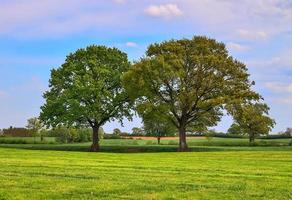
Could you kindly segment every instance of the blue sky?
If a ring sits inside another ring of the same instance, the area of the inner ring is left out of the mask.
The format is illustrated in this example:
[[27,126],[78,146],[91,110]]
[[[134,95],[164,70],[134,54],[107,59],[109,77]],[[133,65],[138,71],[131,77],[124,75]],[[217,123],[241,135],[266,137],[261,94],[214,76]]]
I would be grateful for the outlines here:
[[[39,115],[40,107],[43,103],[42,94],[47,88],[50,71],[53,67],[57,67],[64,62],[65,56],[79,48],[92,44],[114,46],[128,53],[131,61],[137,60],[144,54],[145,50],[150,43],[176,38],[191,37],[195,35],[205,35],[226,43],[231,55],[247,64],[251,77],[256,83],[255,90],[262,94],[271,109],[270,113],[277,123],[273,132],[277,132],[292,126],[292,0],[167,0],[57,0],[0,0],[0,128],[12,126],[24,126],[28,118]],[[224,132],[229,126],[232,120],[225,116],[216,129]],[[133,126],[140,126],[140,120],[136,118],[133,122],[126,122],[121,129],[128,132]],[[117,123],[111,122],[104,126],[105,130],[109,132],[114,128],[121,126]]]

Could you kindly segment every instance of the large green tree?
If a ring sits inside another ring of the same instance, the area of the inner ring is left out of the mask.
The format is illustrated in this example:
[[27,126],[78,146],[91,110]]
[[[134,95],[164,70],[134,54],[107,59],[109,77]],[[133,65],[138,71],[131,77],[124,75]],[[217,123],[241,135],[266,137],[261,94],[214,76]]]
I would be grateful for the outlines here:
[[93,45],[83,49],[79,49],[74,53],[68,55],[65,62],[59,68],[51,70],[51,77],[48,91],[44,95],[46,102],[42,107],[41,118],[48,125],[54,127],[58,125],[75,126],[89,126],[93,129],[91,151],[99,151],[99,138],[98,134],[101,126],[110,120],[116,119],[121,121],[124,116],[130,118],[130,105],[128,96],[121,85],[121,77],[123,73],[127,71],[130,65],[126,54],[115,48],[110,48],[103,46],[97,46]]
[[207,37],[196,36],[191,39],[172,40],[150,45],[147,50],[145,57],[141,58],[139,62],[135,63],[123,77],[123,83],[130,96],[136,99],[136,104],[139,108],[140,112],[146,112],[154,107],[162,114],[178,129],[179,135],[179,151],[185,151],[188,149],[186,139],[186,130],[200,124],[210,118],[213,124],[215,123],[213,116],[217,116],[218,121],[225,105],[237,101],[243,101],[246,99],[258,99],[259,95],[250,89],[253,82],[250,81],[246,66],[229,55],[225,45]]
[[265,103],[255,102],[249,102],[249,103],[237,105],[233,105],[232,108],[233,106],[231,113],[233,116],[235,121],[239,126],[243,133],[247,133],[249,136],[249,140],[251,143],[254,142],[256,136],[259,135],[267,135],[275,125],[275,121],[271,118],[268,116],[269,108]]

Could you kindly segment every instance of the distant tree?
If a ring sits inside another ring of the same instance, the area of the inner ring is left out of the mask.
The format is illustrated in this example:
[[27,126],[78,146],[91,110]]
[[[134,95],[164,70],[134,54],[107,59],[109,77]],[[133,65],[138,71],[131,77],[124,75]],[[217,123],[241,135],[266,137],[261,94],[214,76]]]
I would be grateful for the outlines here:
[[[43,126],[40,120],[38,119],[40,118],[35,117],[33,118],[31,118],[27,120],[27,125],[26,127],[30,132],[33,136],[34,138],[39,135],[40,132]],[[43,141],[43,136],[44,135],[40,134],[41,141]]]
[[101,127],[100,126],[98,133],[99,140],[100,140],[104,138],[104,133],[105,135],[104,129]]
[[120,136],[122,132],[121,131],[120,129],[116,128],[113,130],[113,134],[116,135]]
[[266,104],[257,102],[255,103],[250,103],[242,105],[235,105],[233,109],[233,116],[235,120],[236,123],[241,127],[242,131],[248,134],[250,143],[254,142],[256,136],[259,135],[268,135],[271,130],[274,126],[275,125],[275,121],[268,116],[269,107]]
[[228,130],[227,129],[227,134],[236,135],[243,135],[245,134],[241,128],[239,124],[235,123],[232,123],[232,124]]
[[58,69],[53,69],[51,73],[50,86],[49,91],[44,94],[46,102],[42,107],[41,118],[47,125],[55,127],[58,125],[92,127],[92,140],[91,151],[99,151],[99,130],[108,121],[114,119],[121,121],[124,117],[131,118],[130,110],[131,106],[128,96],[121,84],[121,77],[123,73],[127,71],[130,65],[126,54],[115,48],[110,48],[103,46],[97,46],[93,45],[83,49],[79,49],[74,53],[67,56],[65,63],[61,65]]
[[292,128],[287,128],[285,132],[284,131],[284,135],[291,137],[292,137]]
[[216,131],[213,129],[209,129],[211,130],[207,130],[207,133],[206,131],[205,136],[209,143],[211,141],[216,134]]
[[143,121],[143,129],[144,131],[147,135],[156,137],[157,139],[158,144],[160,144],[161,137],[169,136],[173,136],[176,132],[177,131],[175,126],[167,120],[157,112],[152,111],[152,112],[145,113],[141,116]]
[[142,128],[134,127],[132,129],[132,135],[139,136],[145,135],[144,134],[144,132]]
[[186,140],[186,131],[201,123],[206,116],[218,115],[222,115],[222,111],[226,105],[236,101],[243,101],[246,99],[258,99],[259,95],[250,89],[254,83],[250,81],[246,66],[229,55],[225,45],[207,37],[196,36],[191,39],[172,40],[150,45],[147,50],[146,55],[140,61],[135,63],[123,77],[123,83],[130,96],[136,99],[136,104],[140,111],[152,110],[153,108],[158,109],[160,113],[166,116],[167,120],[175,126],[179,133],[179,151],[186,151],[188,148]]

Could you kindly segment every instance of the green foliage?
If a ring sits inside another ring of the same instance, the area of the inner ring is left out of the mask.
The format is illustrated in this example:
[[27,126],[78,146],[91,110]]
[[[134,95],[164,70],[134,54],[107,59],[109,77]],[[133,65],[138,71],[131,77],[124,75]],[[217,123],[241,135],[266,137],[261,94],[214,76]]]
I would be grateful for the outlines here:
[[116,135],[120,136],[122,133],[120,129],[116,128],[113,130],[113,134]]
[[91,134],[91,130],[87,128],[74,128],[72,127],[68,128],[63,126],[59,126],[50,131],[50,132],[52,135],[57,137],[57,142],[62,143],[66,143],[83,142],[87,142],[92,141]]
[[98,131],[98,136],[99,140],[103,139],[105,134],[105,133],[102,127],[100,127]]
[[132,128],[132,132],[131,136],[144,136],[145,134],[144,130],[142,128],[134,127]]
[[227,134],[234,135],[243,135],[245,134],[241,128],[239,124],[235,123],[233,123],[230,127],[227,132]]
[[284,135],[290,137],[292,137],[292,128],[289,128],[289,126],[283,134]]
[[205,134],[206,139],[210,142],[216,134],[216,131],[212,129],[210,130],[208,130]]
[[2,136],[4,137],[0,137],[0,144],[52,144],[56,143],[55,138],[53,137],[45,137],[44,140],[40,140],[40,138],[30,137],[8,137]]
[[40,117],[47,125],[55,127],[59,125],[74,126],[91,126],[93,129],[93,142],[92,151],[98,151],[98,130],[103,124],[112,119],[122,120],[124,116],[130,118],[130,111],[131,105],[127,94],[121,85],[121,77],[123,73],[127,71],[130,65],[126,54],[115,48],[110,48],[103,46],[97,46],[93,45],[83,49],[79,49],[74,53],[68,55],[65,62],[59,68],[51,70],[51,77],[48,91],[44,95],[46,102],[41,108],[42,110]]
[[41,122],[38,118],[34,117],[35,118],[31,118],[27,120],[27,124],[26,128],[31,132],[34,137],[37,136],[42,128],[42,126]]
[[271,130],[274,126],[275,125],[275,121],[268,116],[269,107],[266,104],[262,103],[256,102],[254,103],[250,103],[238,105],[234,105],[233,109],[232,107],[233,112],[232,113],[235,120],[239,125],[241,129],[243,132],[248,134],[250,139],[250,142],[254,142],[256,136],[261,135],[268,135]]
[[149,46],[145,56],[130,69],[123,77],[123,83],[126,89],[132,98],[136,100],[136,108],[139,114],[147,113],[152,110],[156,110],[162,115],[179,130],[181,139],[180,147],[183,151],[187,147],[185,142],[186,130],[195,130],[199,125],[200,129],[216,125],[222,115],[222,110],[225,105],[236,102],[240,102],[249,99],[258,99],[260,96],[250,89],[254,82],[249,81],[249,77],[246,66],[242,63],[229,56],[224,44],[205,37],[196,36],[191,39],[172,40],[154,44]]
[[158,111],[154,110],[148,110],[148,112],[144,112],[144,113],[140,115],[142,117],[143,123],[143,129],[146,135],[151,136],[157,137],[158,138],[166,136],[173,136],[175,135],[177,131],[175,126],[166,119],[165,116],[161,115],[160,114]]
[[40,122],[39,118],[35,117],[33,118],[31,118],[27,120],[27,125],[26,127],[29,131],[33,137],[35,137],[40,136],[41,140],[42,142],[44,137],[43,134],[45,132],[41,132],[43,125],[41,121]]
[[112,134],[104,134],[103,140],[104,139],[122,139],[120,135]]

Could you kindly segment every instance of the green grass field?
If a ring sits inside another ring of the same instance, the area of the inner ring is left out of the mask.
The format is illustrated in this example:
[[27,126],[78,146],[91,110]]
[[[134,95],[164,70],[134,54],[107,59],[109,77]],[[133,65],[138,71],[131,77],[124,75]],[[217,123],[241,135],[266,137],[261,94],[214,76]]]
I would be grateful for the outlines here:
[[[104,140],[102,149],[104,152],[99,153],[79,152],[88,150],[88,143],[80,144],[68,144],[64,145],[58,144],[0,144],[0,199],[280,199],[292,199],[292,146],[273,146],[269,147],[261,146],[252,147],[244,146],[239,147],[231,146],[198,146],[190,145],[193,152],[181,153],[175,152],[178,146],[166,144],[162,145],[146,144],[148,141],[117,140]],[[140,151],[153,153],[136,153]],[[133,152],[131,153],[115,153],[117,152]],[[222,142],[228,142],[225,138]]]

